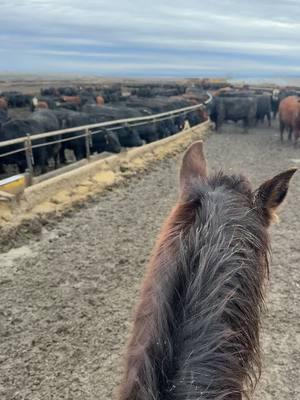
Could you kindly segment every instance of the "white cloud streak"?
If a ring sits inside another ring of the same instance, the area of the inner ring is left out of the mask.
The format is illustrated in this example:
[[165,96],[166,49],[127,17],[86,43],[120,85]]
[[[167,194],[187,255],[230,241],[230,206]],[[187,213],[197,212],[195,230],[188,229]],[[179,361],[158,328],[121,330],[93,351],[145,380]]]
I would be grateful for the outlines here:
[[1,0],[0,35],[2,53],[7,56],[0,59],[0,70],[30,69],[30,60],[32,60],[32,73],[35,68],[56,70],[69,68],[88,73],[102,65],[101,71],[106,74],[109,70],[116,74],[131,74],[165,73],[168,69],[182,75],[202,73],[215,71],[236,74],[244,73],[251,74],[267,73],[274,74],[295,74],[299,73],[300,57],[300,8],[297,0],[286,0],[282,3],[269,0],[253,0],[247,4],[238,0],[209,1],[187,0],[183,3],[178,0],[153,1],[146,3],[136,0],[84,0]]

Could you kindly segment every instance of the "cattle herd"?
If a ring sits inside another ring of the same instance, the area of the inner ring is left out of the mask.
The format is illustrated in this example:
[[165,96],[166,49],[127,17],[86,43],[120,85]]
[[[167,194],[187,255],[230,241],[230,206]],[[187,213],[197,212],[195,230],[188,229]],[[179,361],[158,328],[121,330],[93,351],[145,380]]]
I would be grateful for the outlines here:
[[297,89],[273,89],[265,90],[259,89],[251,90],[243,88],[238,90],[233,88],[227,88],[214,92],[213,101],[209,104],[208,109],[211,120],[215,123],[217,132],[225,121],[231,121],[235,122],[242,121],[246,131],[250,127],[254,127],[266,120],[269,126],[271,126],[272,117],[275,120],[278,113],[279,119],[281,135],[281,139],[283,139],[283,132],[286,127],[289,132],[289,138],[292,139],[292,132],[294,132],[294,141],[296,145],[299,134],[298,131],[300,128],[300,99],[298,100],[300,93]]
[[[66,87],[41,89],[39,94],[31,96],[16,92],[5,92],[1,93],[0,114],[0,142],[35,134],[129,118],[137,118],[165,112],[187,107],[203,102],[207,97],[206,92],[199,89],[189,93],[183,85],[169,85],[142,85],[125,91],[118,85],[113,85],[109,87]],[[91,154],[106,151],[114,153],[120,152],[122,148],[139,146],[174,134],[182,130],[186,119],[192,127],[202,122],[207,118],[205,113],[200,109],[192,112],[141,124],[116,126],[114,130],[110,129],[98,128],[92,129],[88,149],[84,131],[69,133],[36,140],[32,144],[32,156],[35,172],[40,173],[46,172],[51,164],[56,167],[67,163],[66,150],[73,152],[75,159],[79,160],[87,156],[87,151]],[[28,166],[25,152],[20,150],[25,146],[21,143],[0,148],[0,166],[5,173],[6,167],[14,164],[20,172],[24,172]],[[25,118],[17,116],[12,117],[10,111],[16,116],[16,108],[26,108],[28,112]]]
[[[240,88],[228,87],[212,87],[206,84],[169,84],[142,84],[125,88],[120,84],[85,87],[78,86],[42,88],[38,94],[30,95],[12,91],[0,93],[0,142],[19,138],[34,134],[60,130],[128,118],[137,118],[187,107],[204,102],[208,98],[207,89],[213,95],[212,100],[203,109],[142,123],[117,125],[114,129],[96,128],[90,130],[90,139],[87,144],[85,130],[43,138],[32,142],[32,157],[35,173],[45,173],[49,168],[63,165],[68,162],[67,155],[72,152],[76,160],[84,159],[88,154],[106,152],[118,153],[123,148],[139,146],[175,134],[183,129],[185,122],[188,121],[190,126],[194,126],[206,120],[208,115],[214,123],[217,131],[221,129],[223,123],[227,121],[242,121],[245,129],[267,121],[269,125],[279,112],[281,139],[286,128],[289,139],[293,134],[295,144],[300,134],[300,105],[297,90],[278,89],[268,90],[251,90],[247,87]],[[11,165],[15,165],[19,172],[24,172],[28,165],[23,142],[0,148],[0,173],[5,174]],[[15,112],[19,109],[28,110],[25,117]]]

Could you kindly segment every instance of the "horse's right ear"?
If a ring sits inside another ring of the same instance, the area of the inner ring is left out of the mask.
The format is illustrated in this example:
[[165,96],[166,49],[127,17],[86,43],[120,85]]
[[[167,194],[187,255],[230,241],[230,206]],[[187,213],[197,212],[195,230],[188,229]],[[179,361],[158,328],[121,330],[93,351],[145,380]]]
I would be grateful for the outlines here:
[[180,192],[182,193],[190,187],[192,181],[198,178],[207,178],[207,165],[203,147],[203,141],[197,141],[192,143],[185,153],[182,162],[180,170],[179,180]]
[[288,170],[277,175],[271,179],[265,182],[256,190],[255,195],[255,205],[258,209],[262,210],[267,211],[267,215],[272,219],[272,217],[286,196],[291,178],[297,170],[297,168],[293,168]]

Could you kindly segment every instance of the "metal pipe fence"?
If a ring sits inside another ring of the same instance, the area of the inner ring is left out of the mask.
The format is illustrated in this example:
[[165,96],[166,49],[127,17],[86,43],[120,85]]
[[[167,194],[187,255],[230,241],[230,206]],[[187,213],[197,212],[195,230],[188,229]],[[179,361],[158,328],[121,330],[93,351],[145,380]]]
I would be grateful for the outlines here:
[[[209,97],[207,101],[196,105],[173,110],[161,113],[151,114],[146,116],[130,118],[124,118],[117,120],[112,120],[99,123],[75,127],[31,135],[26,133],[26,136],[0,142],[0,161],[5,157],[20,153],[25,152],[27,167],[29,173],[32,178],[33,174],[33,169],[34,161],[33,150],[43,147],[52,146],[56,144],[77,140],[81,138],[85,138],[86,153],[88,160],[90,157],[90,146],[92,143],[92,136],[101,133],[105,134],[105,131],[116,131],[126,127],[131,128],[165,121],[181,115],[186,116],[190,113],[201,109],[212,100],[211,93],[206,93]],[[18,145],[23,145],[22,147],[1,153],[1,149]],[[47,138],[46,142],[34,144],[37,140],[42,140]],[[69,134],[74,134],[70,137],[63,137]]]
[[[169,116],[170,118],[175,115],[185,112],[190,112],[195,111],[202,108],[204,104],[200,103],[200,104],[175,110],[157,114],[154,114],[147,116],[131,118],[126,118],[118,120],[112,120],[104,122],[86,125],[77,127],[58,130],[50,132],[42,133],[38,134],[30,135],[32,141],[43,139],[59,135],[64,135],[70,133],[79,131],[85,129],[91,129],[101,127],[106,127],[116,125],[125,124],[129,124],[135,122],[149,121],[163,117]],[[19,138],[0,142],[0,148],[8,146],[15,144],[21,144],[25,142],[28,136],[26,136]]]

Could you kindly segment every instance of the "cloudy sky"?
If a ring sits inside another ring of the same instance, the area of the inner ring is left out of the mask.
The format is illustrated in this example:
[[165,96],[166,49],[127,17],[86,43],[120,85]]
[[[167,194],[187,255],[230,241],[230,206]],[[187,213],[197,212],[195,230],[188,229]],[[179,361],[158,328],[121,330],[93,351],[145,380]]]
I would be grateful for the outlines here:
[[250,77],[268,77],[300,76],[300,11],[299,0],[206,0],[147,0],[1,0],[0,21],[0,72],[51,73],[69,73],[106,76],[169,76],[223,76],[235,78]]

